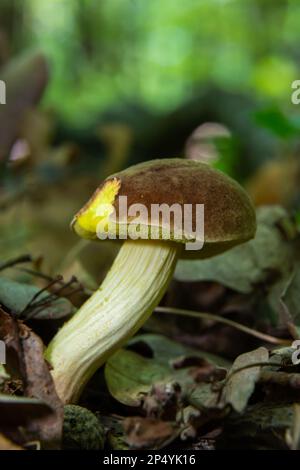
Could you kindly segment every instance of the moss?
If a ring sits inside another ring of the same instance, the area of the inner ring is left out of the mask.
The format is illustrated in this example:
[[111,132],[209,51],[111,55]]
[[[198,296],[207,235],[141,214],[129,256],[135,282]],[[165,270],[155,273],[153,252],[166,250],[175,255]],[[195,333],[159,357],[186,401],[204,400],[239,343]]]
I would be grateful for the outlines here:
[[82,407],[75,405],[66,405],[64,408],[63,441],[63,448],[75,450],[77,449],[86,450],[91,450],[104,449],[105,434],[103,426],[92,412]]

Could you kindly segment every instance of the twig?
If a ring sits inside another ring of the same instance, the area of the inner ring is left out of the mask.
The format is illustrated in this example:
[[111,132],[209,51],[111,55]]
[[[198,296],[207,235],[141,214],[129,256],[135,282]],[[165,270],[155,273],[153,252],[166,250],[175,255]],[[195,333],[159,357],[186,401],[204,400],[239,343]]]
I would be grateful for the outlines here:
[[0,271],[16,265],[19,264],[23,263],[32,262],[32,256],[28,254],[25,254],[12,259],[0,264]]
[[[14,268],[19,271],[27,273],[33,276],[38,277],[45,280],[50,282],[54,280],[55,279],[51,276],[44,273],[26,268]],[[74,275],[73,278],[73,282],[78,282],[79,286],[76,290],[72,290],[71,292],[64,295],[65,297],[69,297],[71,294],[73,295],[78,292],[83,292],[85,295],[90,296],[95,292],[83,286],[83,285]],[[56,278],[57,282],[57,284],[64,286],[64,284],[63,280],[60,280]]]
[[[28,268],[20,267],[15,267],[16,270],[26,273],[32,276],[37,277],[50,282],[53,280],[53,277],[44,273]],[[63,282],[61,281],[56,281],[61,283]]]
[[[41,289],[35,294],[33,296],[26,306],[25,307],[22,313],[23,313],[30,308],[36,305],[36,302],[35,302],[41,295],[42,294],[59,281],[62,281],[62,276],[57,276],[57,278],[52,280],[48,285]],[[53,296],[53,294],[49,294],[46,298]],[[44,298],[43,301],[45,300]]]
[[295,389],[299,389],[300,387],[300,377],[299,373],[291,373],[276,371],[277,372],[267,371],[262,371],[261,374],[259,381],[265,383],[277,384],[283,386],[288,386]]
[[245,333],[272,344],[283,345],[291,345],[291,340],[279,338],[263,333],[251,328],[234,321],[221,316],[205,312],[200,312],[182,309],[170,307],[160,307],[156,307],[155,311],[161,313],[171,313],[177,315],[197,318],[208,319],[217,322],[222,323],[237,329]]
[[280,365],[281,364],[264,361],[265,362],[258,362],[246,365],[233,370],[228,374],[224,382],[224,384],[228,382],[232,377],[234,375],[245,370],[256,367],[269,367],[267,366],[274,367],[280,367]]
[[[63,291],[68,288],[71,288],[69,292],[63,295],[66,297],[82,291],[82,286],[77,280],[74,276],[66,283],[63,282],[63,277],[59,275],[54,279],[51,280],[49,284],[35,294],[27,305],[23,310],[20,315],[22,317],[28,320],[37,316],[39,312],[49,305],[53,302],[59,299]],[[41,298],[39,298],[43,293],[48,291],[49,288],[57,283],[61,285],[53,292],[48,294]],[[71,287],[75,282],[79,286],[72,289]]]

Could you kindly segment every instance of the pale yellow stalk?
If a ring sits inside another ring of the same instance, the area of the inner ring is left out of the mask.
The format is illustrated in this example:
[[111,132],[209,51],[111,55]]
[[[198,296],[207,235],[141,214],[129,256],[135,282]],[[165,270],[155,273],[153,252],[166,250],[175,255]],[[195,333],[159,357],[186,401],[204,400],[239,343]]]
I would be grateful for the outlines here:
[[175,268],[180,244],[170,242],[136,241],[127,240],[123,244],[113,265],[101,286],[68,322],[61,329],[51,342],[46,352],[46,357],[53,367],[52,373],[58,393],[64,403],[73,403],[77,401],[83,388],[94,373],[107,359],[118,348],[141,327],[158,304],[167,288]]

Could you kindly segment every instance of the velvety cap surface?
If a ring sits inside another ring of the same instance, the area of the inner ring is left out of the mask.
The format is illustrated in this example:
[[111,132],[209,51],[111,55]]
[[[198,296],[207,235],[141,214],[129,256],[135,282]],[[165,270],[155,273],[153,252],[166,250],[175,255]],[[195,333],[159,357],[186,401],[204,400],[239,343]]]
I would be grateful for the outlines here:
[[[117,238],[123,239],[129,224],[137,222],[144,239],[151,239],[151,229],[159,229],[159,238],[183,243],[195,241],[195,232],[196,228],[195,211],[196,204],[204,204],[204,248],[199,251],[183,251],[183,257],[204,257],[211,256],[254,237],[256,229],[256,220],[254,208],[247,194],[239,184],[223,173],[214,169],[208,165],[197,161],[181,159],[164,159],[150,161],[133,166],[106,179],[99,187],[85,206],[76,215],[72,223],[73,228],[82,238],[97,239],[98,223],[109,216],[110,211],[99,211],[99,205],[105,204],[114,208],[116,214]],[[192,223],[190,229],[183,234],[181,220],[179,225],[172,214],[168,221],[151,217],[151,207],[164,204],[169,206],[180,205],[183,211],[184,205],[192,205]],[[124,214],[120,213],[119,204],[121,196],[127,196],[127,207],[137,204],[141,204],[147,209],[147,213],[139,213],[138,219],[132,216],[125,220]]]

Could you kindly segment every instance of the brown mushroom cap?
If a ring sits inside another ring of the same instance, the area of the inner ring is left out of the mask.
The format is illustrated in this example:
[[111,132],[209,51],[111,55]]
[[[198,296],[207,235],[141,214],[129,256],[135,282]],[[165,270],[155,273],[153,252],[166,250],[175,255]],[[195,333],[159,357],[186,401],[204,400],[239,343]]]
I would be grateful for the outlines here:
[[[107,178],[99,187],[85,206],[77,213],[72,222],[72,226],[76,233],[84,238],[97,239],[96,225],[97,219],[96,211],[99,204],[109,201],[116,210],[117,232],[117,238],[122,238],[127,231],[129,225],[123,221],[118,211],[120,196],[127,196],[127,207],[136,204],[142,204],[148,209],[148,217],[139,216],[139,226],[144,238],[151,239],[151,228],[159,226],[160,232],[159,239],[168,240],[183,243],[195,241],[194,224],[192,232],[182,235],[171,215],[170,222],[162,224],[161,220],[153,221],[150,217],[152,204],[166,204],[170,207],[174,204],[192,204],[192,208],[197,204],[204,204],[204,245],[202,250],[194,251],[182,250],[182,257],[202,258],[212,256],[254,237],[256,230],[256,218],[254,208],[248,195],[239,184],[225,174],[212,168],[208,165],[197,161],[180,159],[163,159],[148,161],[131,167]],[[166,237],[165,229],[168,229],[170,236]],[[129,223],[135,222],[133,218]]]

